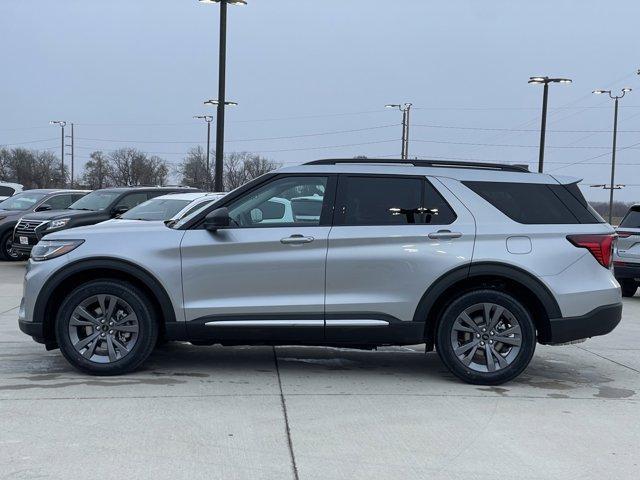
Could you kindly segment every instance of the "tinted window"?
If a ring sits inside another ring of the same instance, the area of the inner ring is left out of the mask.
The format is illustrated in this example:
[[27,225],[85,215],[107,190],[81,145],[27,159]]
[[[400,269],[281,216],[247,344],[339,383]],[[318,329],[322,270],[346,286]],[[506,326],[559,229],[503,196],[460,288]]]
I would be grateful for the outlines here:
[[72,203],[72,196],[67,194],[65,195],[57,195],[50,198],[45,201],[45,204],[49,205],[52,210],[56,210],[65,209]]
[[32,193],[24,192],[16,195],[5,200],[0,203],[0,209],[5,210],[10,210],[19,211],[26,210],[32,207],[43,198],[47,195],[43,193]]
[[601,219],[595,217],[587,207],[582,195],[578,192],[579,196],[562,185],[553,185],[503,182],[475,182],[463,182],[464,184],[514,221],[524,224],[562,224],[599,223]]
[[0,196],[7,197],[11,196],[13,195],[15,191],[13,188],[6,186],[0,186]]
[[640,208],[634,208],[629,211],[620,224],[620,227],[633,228],[640,228]]
[[455,215],[449,206],[433,187],[424,178],[392,177],[343,176],[340,180],[338,201],[336,211],[335,223],[339,225],[386,225],[421,224],[429,223],[436,224],[450,223],[455,219]]
[[[328,181],[327,177],[289,177],[279,178],[255,189],[228,205],[230,217],[234,226],[247,227],[298,225],[319,225],[323,208],[324,196]],[[295,209],[293,205],[303,201],[313,202],[315,208]]]

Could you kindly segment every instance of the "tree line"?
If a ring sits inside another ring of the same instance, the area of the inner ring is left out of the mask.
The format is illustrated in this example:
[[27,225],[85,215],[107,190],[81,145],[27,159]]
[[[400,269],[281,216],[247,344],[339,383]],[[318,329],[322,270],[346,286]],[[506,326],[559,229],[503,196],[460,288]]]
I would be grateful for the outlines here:
[[[206,154],[200,145],[189,150],[185,158],[176,166],[159,157],[134,148],[120,148],[110,152],[96,151],[92,152],[81,173],[74,181],[74,186],[96,189],[118,186],[157,186],[165,185],[170,181],[170,177],[177,178],[179,184],[207,190],[214,184],[213,170],[215,154],[211,155],[210,168],[207,172]],[[25,189],[40,188],[59,188],[69,184],[69,168],[66,162],[63,169],[59,158],[51,152],[20,148],[10,149],[0,148],[0,181],[8,181],[23,184]],[[225,156],[223,176],[224,191],[229,191],[261,175],[279,167],[278,163],[249,152],[232,152]]]

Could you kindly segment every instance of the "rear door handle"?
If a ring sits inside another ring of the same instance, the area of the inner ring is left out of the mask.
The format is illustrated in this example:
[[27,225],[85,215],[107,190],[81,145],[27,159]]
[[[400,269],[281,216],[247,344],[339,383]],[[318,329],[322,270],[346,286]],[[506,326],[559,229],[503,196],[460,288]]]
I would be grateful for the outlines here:
[[453,239],[462,237],[462,233],[460,232],[452,232],[448,230],[440,230],[436,232],[429,233],[428,236],[431,239]]
[[288,237],[283,238],[279,241],[283,244],[291,244],[295,245],[309,243],[313,241],[315,237],[308,236],[304,236],[299,234],[295,234]]

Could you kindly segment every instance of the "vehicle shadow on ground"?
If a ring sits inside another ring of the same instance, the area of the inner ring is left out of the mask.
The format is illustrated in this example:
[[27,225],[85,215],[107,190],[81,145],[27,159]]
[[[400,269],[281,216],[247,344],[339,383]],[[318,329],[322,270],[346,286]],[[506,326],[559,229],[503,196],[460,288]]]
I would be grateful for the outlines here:
[[576,354],[576,349],[569,347],[570,351],[551,349],[535,356],[527,370],[515,380],[505,385],[493,387],[466,385],[455,378],[441,362],[436,352],[425,354],[423,346],[399,347],[370,351],[316,347],[276,346],[277,364],[274,355],[274,348],[269,346],[233,347],[210,346],[202,347],[180,342],[170,342],[157,348],[140,370],[131,374],[115,377],[94,377],[77,372],[71,368],[56,350],[45,354],[28,354],[29,361],[25,361],[25,353],[1,355],[0,376],[11,381],[0,387],[0,393],[4,390],[21,390],[38,388],[55,389],[78,386],[95,386],[99,387],[144,385],[192,387],[196,383],[201,388],[223,386],[247,392],[266,386],[271,390],[276,386],[279,373],[286,392],[358,394],[416,394],[420,395],[457,394],[466,395],[529,396],[555,398],[595,397],[600,398],[629,398],[637,395],[634,389],[613,387],[614,378],[606,375],[600,365],[589,356]]

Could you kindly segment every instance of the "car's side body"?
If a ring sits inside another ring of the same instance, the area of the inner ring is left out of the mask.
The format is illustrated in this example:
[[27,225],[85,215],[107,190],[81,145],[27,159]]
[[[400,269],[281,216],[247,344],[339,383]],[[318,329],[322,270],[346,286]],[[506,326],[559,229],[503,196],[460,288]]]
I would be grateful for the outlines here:
[[622,284],[624,296],[633,296],[640,284],[640,204],[632,205],[617,229],[618,241],[614,253],[614,270],[616,279]]
[[[70,290],[97,275],[123,279],[140,286],[152,298],[167,338],[226,344],[287,344],[344,345],[366,348],[387,344],[433,343],[437,321],[448,301],[473,288],[486,287],[517,294],[533,313],[540,343],[559,343],[609,332],[620,321],[620,289],[609,270],[602,267],[586,249],[574,247],[565,237],[569,233],[611,234],[612,228],[604,223],[561,225],[526,225],[511,220],[466,186],[465,181],[496,181],[548,185],[560,184],[553,177],[531,173],[475,169],[412,167],[397,165],[341,164],[293,166],[262,177],[214,202],[205,212],[173,229],[160,224],[133,227],[103,224],[54,234],[47,238],[82,238],[83,246],[65,256],[45,262],[31,262],[26,277],[27,290],[20,311],[21,328],[41,341],[55,347],[51,324],[55,306]],[[391,226],[354,226],[339,218],[341,203],[350,197],[340,187],[350,178],[408,178],[432,188],[456,214],[445,223],[414,224]],[[270,182],[295,177],[322,177],[326,185],[322,211],[316,224],[264,224],[255,229],[234,226],[213,232],[202,227],[203,215],[217,208],[231,206]],[[127,248],[106,248],[124,240]]]

